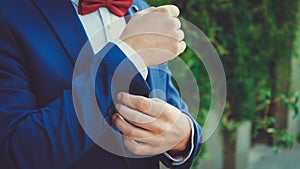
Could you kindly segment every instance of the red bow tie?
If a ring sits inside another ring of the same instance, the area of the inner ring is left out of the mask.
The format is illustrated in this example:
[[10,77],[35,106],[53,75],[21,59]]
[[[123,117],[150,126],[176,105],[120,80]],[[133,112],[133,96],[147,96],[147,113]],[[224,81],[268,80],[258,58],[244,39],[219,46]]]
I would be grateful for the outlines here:
[[91,13],[97,11],[100,7],[104,7],[108,8],[109,11],[116,15],[120,17],[124,16],[127,12],[130,6],[132,5],[133,1],[134,0],[79,0],[78,11],[79,14],[83,15]]

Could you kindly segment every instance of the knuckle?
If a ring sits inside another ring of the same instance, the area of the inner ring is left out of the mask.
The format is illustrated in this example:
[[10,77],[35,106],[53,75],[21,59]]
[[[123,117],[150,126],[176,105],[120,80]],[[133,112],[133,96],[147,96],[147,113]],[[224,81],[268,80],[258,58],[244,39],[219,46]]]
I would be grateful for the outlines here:
[[134,130],[128,130],[127,132],[127,136],[130,137],[134,137],[135,133]]
[[157,11],[163,13],[167,14],[168,13],[168,9],[166,8],[157,8]]
[[166,122],[164,125],[164,129],[162,130],[167,131],[172,127],[171,123]]
[[161,129],[159,134],[169,133],[171,129],[172,126],[170,124],[166,124],[162,126],[164,127]]
[[154,133],[156,137],[157,136],[162,134],[166,131],[167,125],[167,123],[166,125],[164,121],[163,123],[161,123],[155,124],[153,128],[155,129]]
[[114,124],[118,127],[120,127],[120,120],[117,116],[114,120]]
[[187,46],[185,42],[184,41],[180,43],[180,49],[178,50],[181,50],[177,52],[183,53]]
[[181,30],[178,31],[179,36],[179,40],[183,40],[185,37],[185,35],[183,31]]
[[163,123],[163,124],[160,125],[157,129],[157,135],[164,133],[167,129],[168,125],[167,125]]
[[147,110],[149,108],[149,104],[147,100],[141,97],[139,98],[138,99],[136,104],[138,105],[136,105],[139,109],[143,110]]

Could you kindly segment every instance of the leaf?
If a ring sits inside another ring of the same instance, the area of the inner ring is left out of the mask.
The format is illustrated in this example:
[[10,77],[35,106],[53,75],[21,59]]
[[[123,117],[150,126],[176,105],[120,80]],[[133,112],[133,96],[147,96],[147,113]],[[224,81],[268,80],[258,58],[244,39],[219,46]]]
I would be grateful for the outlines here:
[[298,105],[294,105],[294,112],[293,119],[295,119],[299,113],[299,109]]
[[295,99],[294,104],[298,104],[299,99],[299,95],[295,95]]
[[282,93],[281,98],[284,104],[289,104],[289,101],[285,94],[283,94]]
[[265,121],[263,123],[264,128],[266,128],[274,124],[275,124],[276,120],[274,117],[270,117]]
[[271,91],[267,90],[265,94],[265,98],[268,99],[272,98],[271,97]]
[[269,128],[265,131],[268,131],[266,132],[272,134],[276,133],[277,130],[273,128]]

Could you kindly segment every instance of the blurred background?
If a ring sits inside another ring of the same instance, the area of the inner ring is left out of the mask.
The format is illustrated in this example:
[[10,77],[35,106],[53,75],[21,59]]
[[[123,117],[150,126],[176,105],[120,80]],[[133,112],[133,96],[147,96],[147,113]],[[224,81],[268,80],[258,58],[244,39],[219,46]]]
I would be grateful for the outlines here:
[[[181,17],[195,25],[203,31],[217,50],[225,70],[227,82],[227,100],[221,123],[213,135],[203,146],[201,152],[193,164],[194,169],[292,169],[300,167],[300,121],[299,109],[300,69],[300,21],[299,0],[219,0],[146,0],[150,5],[155,6],[167,4],[175,4],[181,9]],[[180,56],[190,67],[197,81],[201,99],[197,121],[203,125],[210,103],[211,95],[208,75],[203,65],[188,47],[186,52]]]

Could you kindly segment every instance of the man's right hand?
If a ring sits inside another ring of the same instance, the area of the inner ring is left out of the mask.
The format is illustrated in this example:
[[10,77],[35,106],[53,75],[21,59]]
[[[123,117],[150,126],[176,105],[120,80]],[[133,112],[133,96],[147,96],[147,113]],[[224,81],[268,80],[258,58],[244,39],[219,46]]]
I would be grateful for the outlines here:
[[165,62],[173,59],[184,51],[186,47],[186,43],[183,41],[184,37],[184,33],[181,29],[181,21],[177,18],[179,14],[179,10],[176,6],[172,5],[164,5],[156,8],[152,7],[139,12],[134,15],[131,19],[128,24],[125,28],[120,38],[122,40],[134,49],[140,56],[144,62],[148,66],[154,66]]

